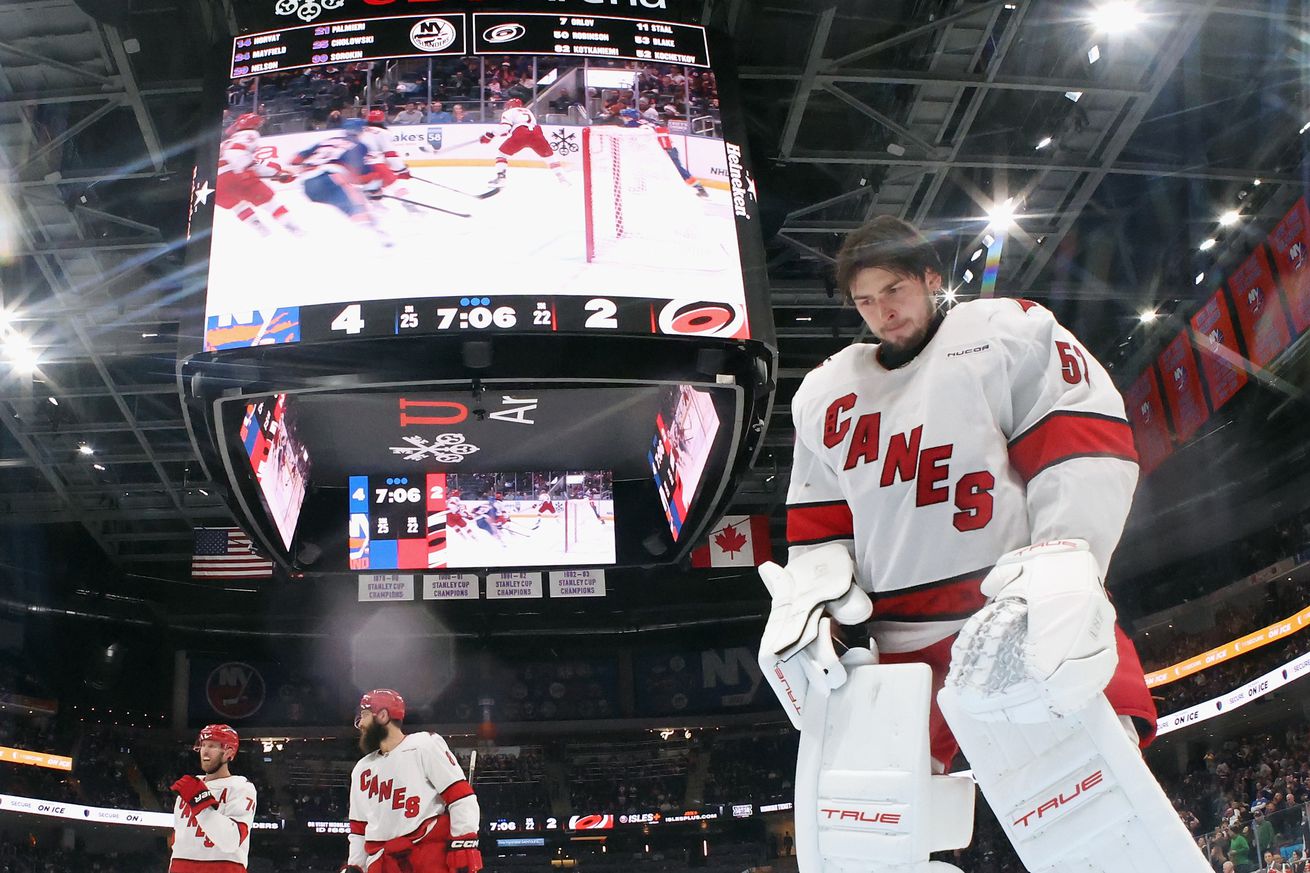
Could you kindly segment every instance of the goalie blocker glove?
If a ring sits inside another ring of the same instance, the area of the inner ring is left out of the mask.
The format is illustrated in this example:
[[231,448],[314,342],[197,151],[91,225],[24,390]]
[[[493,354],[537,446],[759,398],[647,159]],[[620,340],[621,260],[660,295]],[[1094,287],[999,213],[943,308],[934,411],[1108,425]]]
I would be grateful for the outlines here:
[[172,784],[171,789],[180,796],[183,802],[193,814],[198,814],[206,809],[218,807],[218,803],[203,781],[194,775],[185,775]]
[[478,873],[483,867],[477,834],[466,834],[452,837],[447,847],[446,860],[447,873]]

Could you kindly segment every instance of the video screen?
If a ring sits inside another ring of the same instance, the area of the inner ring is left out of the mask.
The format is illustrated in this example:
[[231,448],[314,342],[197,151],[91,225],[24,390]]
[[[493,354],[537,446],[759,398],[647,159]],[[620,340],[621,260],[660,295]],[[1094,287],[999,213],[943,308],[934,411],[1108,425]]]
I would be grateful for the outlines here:
[[285,393],[247,404],[239,432],[249,463],[259,485],[260,491],[285,546],[289,551],[305,498],[310,470],[310,458],[303,441],[298,436],[294,405]]
[[432,472],[349,477],[349,565],[352,570],[368,570],[607,565],[615,562],[615,520],[612,473],[599,471],[551,471],[509,474]]
[[685,384],[667,389],[656,418],[656,428],[648,458],[663,508],[675,541],[679,539],[689,509],[696,497],[709,455],[720,426],[719,418],[709,394]]
[[[637,18],[573,18],[571,47],[548,37],[558,14],[401,16],[305,26],[241,36],[235,44],[216,172],[204,350],[385,335],[566,330],[749,338],[737,224],[754,196],[737,147],[723,138],[717,83],[703,28],[686,24],[642,25]],[[340,42],[360,49],[331,52]]]

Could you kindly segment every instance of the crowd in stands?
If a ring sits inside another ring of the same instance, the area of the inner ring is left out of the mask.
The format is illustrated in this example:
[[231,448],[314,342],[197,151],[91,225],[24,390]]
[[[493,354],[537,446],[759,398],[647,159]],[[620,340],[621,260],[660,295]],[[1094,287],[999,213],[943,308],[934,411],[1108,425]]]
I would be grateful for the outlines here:
[[12,841],[0,834],[0,873],[138,873],[142,871],[163,869],[168,856],[161,851],[153,852],[89,852],[65,849],[39,841]]
[[[444,58],[360,63],[274,72],[235,81],[228,87],[229,121],[239,113],[257,111],[268,120],[263,131],[272,134],[336,127],[343,118],[357,117],[369,109],[382,109],[389,124],[429,124],[498,121],[507,99],[517,98],[530,105],[541,90],[534,78],[533,58],[508,55],[499,61],[493,58]],[[599,123],[618,123],[620,110],[633,107],[649,120],[665,121],[700,116],[718,117],[719,108],[718,84],[712,71],[667,64],[610,63],[591,66],[611,66],[638,70],[634,90],[587,89],[555,98],[539,109],[566,115],[575,108]]]
[[793,779],[798,737],[795,731],[788,727],[762,735],[716,737],[710,751],[710,762],[704,785],[704,802],[711,804],[743,803],[766,804],[791,800],[793,793]]

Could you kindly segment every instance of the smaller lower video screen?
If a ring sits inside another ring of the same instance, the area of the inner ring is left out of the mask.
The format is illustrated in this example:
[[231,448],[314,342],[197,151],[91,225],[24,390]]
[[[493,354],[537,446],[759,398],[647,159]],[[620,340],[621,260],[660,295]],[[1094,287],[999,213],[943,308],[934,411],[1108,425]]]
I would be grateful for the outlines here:
[[543,471],[519,473],[461,473],[433,472],[349,477],[349,567],[353,570],[411,570],[457,568],[614,565],[615,561],[615,519],[612,472],[605,471]]
[[290,550],[307,491],[310,467],[310,454],[298,434],[294,405],[284,393],[246,405],[240,429],[240,438],[263,499],[285,547]]
[[687,385],[669,386],[662,397],[648,458],[663,509],[675,542],[679,540],[683,525],[696,498],[711,450],[720,427],[720,421],[710,394]]

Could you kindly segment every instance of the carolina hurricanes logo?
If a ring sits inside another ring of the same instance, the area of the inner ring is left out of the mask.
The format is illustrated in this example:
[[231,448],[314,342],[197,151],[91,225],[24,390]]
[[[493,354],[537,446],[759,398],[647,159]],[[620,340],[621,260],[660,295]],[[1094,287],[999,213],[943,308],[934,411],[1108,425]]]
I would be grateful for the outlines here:
[[1264,299],[1263,294],[1258,287],[1252,287],[1247,293],[1247,299],[1248,307],[1253,314],[1259,313],[1263,306]]
[[1307,253],[1305,243],[1298,241],[1289,248],[1288,254],[1294,269],[1299,271],[1305,266]]

